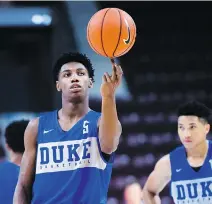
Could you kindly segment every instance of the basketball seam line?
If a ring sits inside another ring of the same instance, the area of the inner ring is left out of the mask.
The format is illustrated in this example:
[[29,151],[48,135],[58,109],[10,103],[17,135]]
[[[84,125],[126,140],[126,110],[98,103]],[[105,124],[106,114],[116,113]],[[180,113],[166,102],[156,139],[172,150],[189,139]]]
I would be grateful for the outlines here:
[[104,48],[103,41],[103,35],[102,37],[103,31],[104,19],[105,19],[107,12],[112,8],[108,8],[108,9],[105,13],[102,21],[101,30],[101,42],[103,51],[107,57],[108,57],[108,56]]
[[120,24],[119,36],[118,39],[117,44],[113,53],[113,57],[116,57],[114,55],[119,45],[120,40],[122,31],[122,17],[120,12],[119,9],[117,9],[119,14]]

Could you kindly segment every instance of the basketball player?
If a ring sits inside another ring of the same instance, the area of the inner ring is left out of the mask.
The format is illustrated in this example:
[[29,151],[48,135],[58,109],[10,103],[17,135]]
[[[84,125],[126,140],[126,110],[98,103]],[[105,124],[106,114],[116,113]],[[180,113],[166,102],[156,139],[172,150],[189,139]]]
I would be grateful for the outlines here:
[[24,150],[24,132],[27,126],[29,121],[21,120],[23,121],[15,121],[8,125],[5,131],[6,147],[6,149],[9,155],[9,159],[10,161],[3,160],[0,164],[0,203],[5,204],[12,204],[13,200],[13,196],[18,179],[19,172],[19,168]]
[[212,204],[212,143],[206,139],[206,137],[210,129],[209,120],[211,112],[209,108],[202,104],[194,101],[195,102],[190,102],[181,106],[178,111],[178,134],[183,145],[177,148],[167,155],[161,158],[157,163],[154,170],[149,177],[144,188],[144,198],[145,204],[156,204],[153,200],[153,196],[158,195],[171,180],[171,195],[176,204],[183,204],[187,203],[198,204]]
[[[124,192],[124,204],[144,204],[143,199],[143,191],[141,185],[140,186],[139,182],[135,181],[131,183],[130,183],[125,187]],[[160,204],[161,203],[159,197],[157,196],[154,197],[156,204]]]
[[25,152],[23,157],[19,179],[15,193],[14,200],[14,204],[23,204],[27,203],[38,204],[57,204],[61,203],[66,204],[105,204],[107,200],[107,193],[111,175],[114,153],[116,151],[121,133],[121,126],[117,114],[115,98],[115,92],[121,81],[122,75],[121,67],[112,62],[113,67],[112,76],[107,73],[104,74],[102,84],[100,89],[102,100],[101,114],[90,109],[89,106],[89,90],[93,85],[94,70],[90,61],[85,55],[77,53],[68,53],[61,56],[56,63],[53,72],[53,76],[56,83],[56,88],[62,95],[62,109],[50,112],[44,114],[39,118],[32,120],[28,126],[25,133]]
[[127,185],[126,186],[124,190],[124,204],[140,204],[142,203],[141,199],[142,201],[142,190],[140,184],[138,182],[134,181],[135,182],[130,183]]
[[2,146],[0,144],[0,163],[4,160],[5,156],[5,152]]

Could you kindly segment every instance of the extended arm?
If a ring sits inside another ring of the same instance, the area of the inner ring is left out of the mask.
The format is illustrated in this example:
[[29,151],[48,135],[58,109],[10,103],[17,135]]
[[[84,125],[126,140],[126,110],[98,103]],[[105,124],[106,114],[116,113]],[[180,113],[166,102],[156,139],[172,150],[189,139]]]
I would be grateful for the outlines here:
[[36,150],[36,141],[38,126],[38,119],[33,119],[35,120],[30,121],[25,131],[24,140],[25,148],[25,152],[24,152],[21,164],[19,177],[14,196],[13,200],[13,204],[27,204],[31,203],[32,193],[32,187],[34,178],[35,170]]
[[170,159],[169,155],[166,155],[160,159],[157,163],[154,170],[153,171],[148,178],[143,190],[144,202],[146,204],[156,204],[161,201],[160,200],[158,195],[164,188],[170,180],[171,178],[171,170]]

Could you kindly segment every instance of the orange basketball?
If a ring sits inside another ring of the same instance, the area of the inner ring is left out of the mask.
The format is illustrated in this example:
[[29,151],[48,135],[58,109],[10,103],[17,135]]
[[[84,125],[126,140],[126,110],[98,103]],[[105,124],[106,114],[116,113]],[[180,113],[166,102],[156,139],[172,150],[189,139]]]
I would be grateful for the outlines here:
[[93,15],[88,24],[87,29],[87,39],[92,49],[98,54],[107,57],[112,58],[121,56],[127,53],[131,49],[135,42],[136,34],[136,26],[133,19],[129,14],[122,10],[117,8],[106,8],[99,11]]

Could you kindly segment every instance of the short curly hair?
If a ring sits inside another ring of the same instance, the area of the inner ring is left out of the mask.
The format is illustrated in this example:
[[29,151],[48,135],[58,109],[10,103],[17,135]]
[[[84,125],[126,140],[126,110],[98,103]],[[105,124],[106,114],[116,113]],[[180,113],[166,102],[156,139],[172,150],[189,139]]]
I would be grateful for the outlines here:
[[57,80],[58,81],[59,72],[60,72],[62,66],[67,63],[72,62],[77,62],[83,64],[88,71],[89,76],[92,80],[94,83],[94,69],[92,64],[89,58],[84,54],[76,52],[77,53],[69,52],[61,55],[56,62],[53,69],[53,76],[54,84]]
[[24,142],[24,133],[27,126],[29,122],[29,120],[21,120],[19,121],[15,121],[9,124],[6,128],[5,133],[5,137],[7,145],[15,152],[18,153],[23,153],[25,151]]

